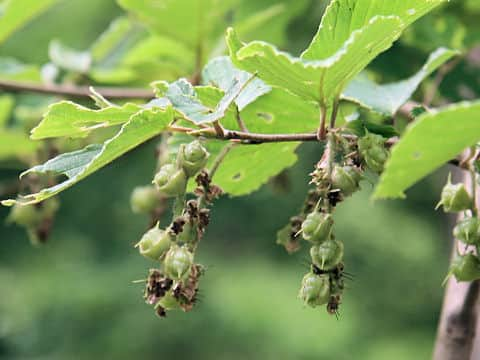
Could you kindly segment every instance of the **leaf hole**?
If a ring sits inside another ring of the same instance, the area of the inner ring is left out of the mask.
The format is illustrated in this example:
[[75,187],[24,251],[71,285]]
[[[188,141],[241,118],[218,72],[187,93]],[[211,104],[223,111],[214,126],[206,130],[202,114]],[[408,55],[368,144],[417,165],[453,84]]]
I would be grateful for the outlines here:
[[239,172],[232,176],[232,180],[237,181],[241,180],[242,176],[243,178],[242,173]]
[[414,152],[413,154],[413,158],[416,160],[420,159],[422,157],[422,153],[417,151],[418,152]]
[[272,114],[271,113],[259,112],[258,111],[257,116],[261,118],[266,121],[264,122],[271,123],[272,123],[274,118]]

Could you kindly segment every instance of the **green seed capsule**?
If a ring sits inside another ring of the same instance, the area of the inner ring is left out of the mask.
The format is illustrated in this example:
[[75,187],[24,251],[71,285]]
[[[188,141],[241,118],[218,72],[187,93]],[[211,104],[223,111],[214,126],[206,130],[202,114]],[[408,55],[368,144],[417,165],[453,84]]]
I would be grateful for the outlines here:
[[156,189],[150,185],[145,186],[139,186],[135,188],[132,192],[131,196],[130,201],[131,208],[134,213],[149,213],[154,210],[157,204],[158,200],[158,193]]
[[359,189],[359,183],[361,179],[361,176],[358,170],[351,166],[345,166],[343,167],[336,165],[332,172],[332,185],[334,189],[339,189],[344,196],[349,196]]
[[172,279],[177,280],[183,280],[187,278],[191,270],[193,263],[193,255],[186,246],[180,247],[174,244],[167,253],[165,257],[164,265],[164,269],[167,276]]
[[360,154],[364,161],[367,167],[373,171],[379,173],[383,171],[384,165],[389,155],[388,151],[385,147],[385,142],[384,138],[380,135],[369,133],[363,137],[358,140],[358,147]]
[[187,181],[187,177],[184,171],[180,169],[176,169],[174,165],[170,164],[165,164],[167,165],[162,166],[155,176],[153,182],[156,186],[159,191],[165,195],[171,197],[177,196],[182,194],[185,192]]
[[444,187],[441,194],[441,199],[436,208],[443,206],[444,212],[458,212],[472,208],[473,201],[466,189],[464,183],[452,184],[450,174],[447,183]]
[[299,293],[299,297],[303,300],[306,305],[313,307],[326,304],[329,300],[330,296],[330,286],[329,279],[328,275],[317,275],[311,272],[306,274],[302,280],[302,284]]
[[170,248],[172,243],[170,234],[166,231],[162,230],[156,226],[149,230],[143,235],[141,239],[136,245],[139,249],[140,254],[146,257],[157,261],[161,259],[167,252]]
[[450,271],[455,277],[459,281],[472,281],[480,279],[480,261],[477,256],[472,253],[468,253],[464,255],[458,256],[453,260]]
[[303,222],[301,228],[302,234],[304,239],[313,243],[318,244],[323,242],[327,240],[330,236],[333,226],[334,222],[331,214],[316,212],[311,212],[306,218]]
[[314,246],[310,249],[310,253],[313,264],[317,266],[320,270],[330,270],[336,267],[340,263],[343,258],[344,250],[344,246],[342,242],[337,240],[330,239],[320,245]]
[[470,218],[470,217],[462,220],[454,227],[453,232],[454,237],[459,240],[466,244],[473,245],[479,244],[480,240],[480,220],[475,217]]
[[198,140],[197,140],[190,143],[183,148],[182,158],[181,164],[185,172],[189,177],[193,176],[206,165],[209,155],[208,151],[204,148]]

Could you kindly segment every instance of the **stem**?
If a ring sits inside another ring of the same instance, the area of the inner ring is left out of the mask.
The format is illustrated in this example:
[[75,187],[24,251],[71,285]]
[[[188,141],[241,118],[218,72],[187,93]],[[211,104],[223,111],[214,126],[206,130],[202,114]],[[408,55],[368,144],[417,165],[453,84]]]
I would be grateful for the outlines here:
[[[329,153],[328,152],[327,167],[327,173],[329,184],[333,184],[332,183],[332,176],[335,158],[335,136],[333,132],[329,132],[328,137],[328,142],[327,146]],[[325,197],[325,204],[327,209],[330,214],[332,210],[332,208],[330,202],[327,195],[327,197]],[[329,187],[329,192],[331,189],[331,185]]]
[[326,107],[323,105],[321,105],[320,108],[320,124],[316,135],[317,141],[323,141],[325,140],[326,132],[326,120],[327,114]]
[[443,65],[438,71],[434,79],[433,85],[426,91],[424,97],[423,102],[427,107],[431,104],[441,84],[446,76],[460,63],[463,58],[462,56],[458,56],[457,58]]
[[336,117],[337,117],[339,106],[339,102],[340,101],[336,100],[333,105],[332,113],[330,119],[330,129],[336,128],[335,127]]
[[236,110],[236,117],[237,123],[239,127],[242,131],[247,133],[249,132],[247,127],[245,123],[241,117],[240,114],[240,112],[237,107]]
[[232,143],[224,147],[217,157],[216,158],[209,171],[210,180],[214,178],[213,177],[218,169],[218,168],[226,156],[229,152],[236,144]]

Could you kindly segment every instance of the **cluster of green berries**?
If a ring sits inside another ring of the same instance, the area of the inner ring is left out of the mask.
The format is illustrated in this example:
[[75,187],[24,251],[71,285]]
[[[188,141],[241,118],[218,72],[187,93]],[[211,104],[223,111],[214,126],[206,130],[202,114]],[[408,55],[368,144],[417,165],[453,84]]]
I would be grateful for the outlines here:
[[[194,256],[197,245],[209,222],[209,211],[206,207],[214,197],[220,193],[219,189],[212,185],[208,173],[203,169],[208,161],[209,153],[198,140],[180,147],[175,163],[164,164],[155,175],[153,181],[154,186],[140,187],[134,190],[131,201],[132,209],[141,212],[151,212],[157,205],[158,198],[176,198],[173,220],[167,228],[162,229],[159,222],[146,232],[136,245],[141,255],[158,263],[158,268],[151,269],[147,278],[144,296],[147,303],[154,306],[156,313],[163,318],[169,310],[180,309],[191,311],[197,299],[198,281],[203,272],[202,265],[194,263]],[[194,176],[198,185],[196,193],[199,198],[186,201],[187,181]]]
[[333,132],[328,135],[330,139],[322,157],[311,176],[315,189],[310,190],[308,194],[301,212],[290,219],[290,223],[278,232],[277,242],[285,247],[289,253],[300,249],[299,235],[311,244],[310,251],[310,271],[304,275],[299,295],[306,305],[313,307],[326,305],[328,313],[337,314],[344,288],[344,279],[350,275],[345,272],[343,263],[344,243],[336,239],[333,230],[334,225],[333,212],[339,203],[359,190],[363,172],[367,169],[375,173],[381,172],[388,157],[388,151],[385,146],[385,140],[382,136],[367,132],[366,136],[349,141]]
[[59,207],[59,201],[55,198],[51,198],[41,203],[33,205],[22,205],[18,203],[13,206],[7,219],[7,222],[14,223],[26,229],[30,240],[35,245],[45,243],[50,233],[56,213]]
[[460,254],[457,247],[457,253],[451,264],[448,277],[452,275],[459,281],[472,281],[480,279],[480,260],[478,256],[478,252],[480,248],[480,221],[476,213],[474,201],[466,189],[463,183],[452,184],[450,175],[447,182],[441,193],[441,199],[436,208],[442,206],[444,211],[448,213],[456,213],[465,212],[464,218],[458,221],[453,230],[454,238],[466,245],[475,248],[476,253],[471,250],[464,254]]

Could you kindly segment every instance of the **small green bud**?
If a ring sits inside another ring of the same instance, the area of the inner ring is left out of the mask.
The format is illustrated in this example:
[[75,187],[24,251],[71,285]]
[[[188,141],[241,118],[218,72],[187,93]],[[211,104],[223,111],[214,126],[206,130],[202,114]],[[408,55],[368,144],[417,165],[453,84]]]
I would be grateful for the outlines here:
[[301,228],[302,234],[304,239],[313,243],[318,244],[323,242],[327,240],[331,233],[333,227],[334,221],[332,215],[330,214],[318,212],[311,212],[306,218],[303,222]]
[[341,190],[342,194],[345,196],[349,196],[359,189],[359,183],[361,179],[361,175],[358,170],[351,166],[345,166],[343,167],[336,165],[332,172],[332,184],[333,188]]
[[311,247],[310,252],[311,257],[313,264],[317,266],[320,270],[330,270],[334,268],[342,261],[344,252],[344,246],[342,242],[337,240],[330,239],[320,245],[315,246]]
[[154,210],[157,204],[158,200],[158,193],[156,189],[150,185],[145,186],[141,186],[135,187],[131,194],[130,201],[131,208],[134,213],[149,213]]
[[159,191],[165,195],[170,197],[174,197],[182,194],[185,192],[187,181],[187,177],[184,171],[180,169],[176,169],[174,165],[170,164],[167,164],[162,166],[155,176],[153,182],[156,186]]
[[164,264],[164,269],[167,276],[175,280],[182,280],[187,278],[191,270],[193,263],[193,255],[186,246],[179,247],[178,245],[173,245],[167,253],[165,257]]
[[452,184],[450,174],[447,183],[444,187],[441,194],[441,199],[436,208],[443,206],[444,212],[458,212],[469,209],[473,206],[473,201],[466,189],[463,183]]
[[156,303],[155,308],[160,307],[165,311],[171,310],[179,308],[179,304],[177,300],[174,295],[172,290],[170,290],[165,293],[165,295]]
[[209,155],[208,151],[204,148],[198,140],[195,140],[184,147],[183,150],[181,162],[183,169],[188,176],[193,176],[206,165]]
[[309,271],[302,280],[302,284],[299,293],[299,297],[303,300],[306,305],[313,307],[326,304],[329,300],[330,296],[330,286],[329,279],[328,275],[317,275]]
[[141,239],[136,245],[139,249],[140,254],[147,258],[159,261],[167,252],[170,248],[172,243],[170,234],[166,231],[158,228],[158,226],[156,226],[149,230],[143,235]]
[[454,275],[457,281],[472,281],[480,279],[480,261],[477,256],[472,253],[468,253],[464,255],[458,256],[453,260],[450,270],[450,273]]
[[457,223],[453,230],[453,234],[455,238],[461,241],[466,244],[473,245],[479,244],[480,240],[480,220],[475,217],[469,217],[464,219]]
[[385,142],[384,138],[380,135],[368,133],[366,135],[358,140],[358,147],[360,154],[368,168],[375,172],[379,173],[383,171],[384,165],[387,160],[389,155],[388,151],[385,147]]
[[41,222],[43,220],[43,216],[40,210],[42,210],[34,205],[21,205],[16,203],[12,208],[8,217],[7,221],[15,223],[20,226],[23,226],[29,228],[34,228],[38,226]]

